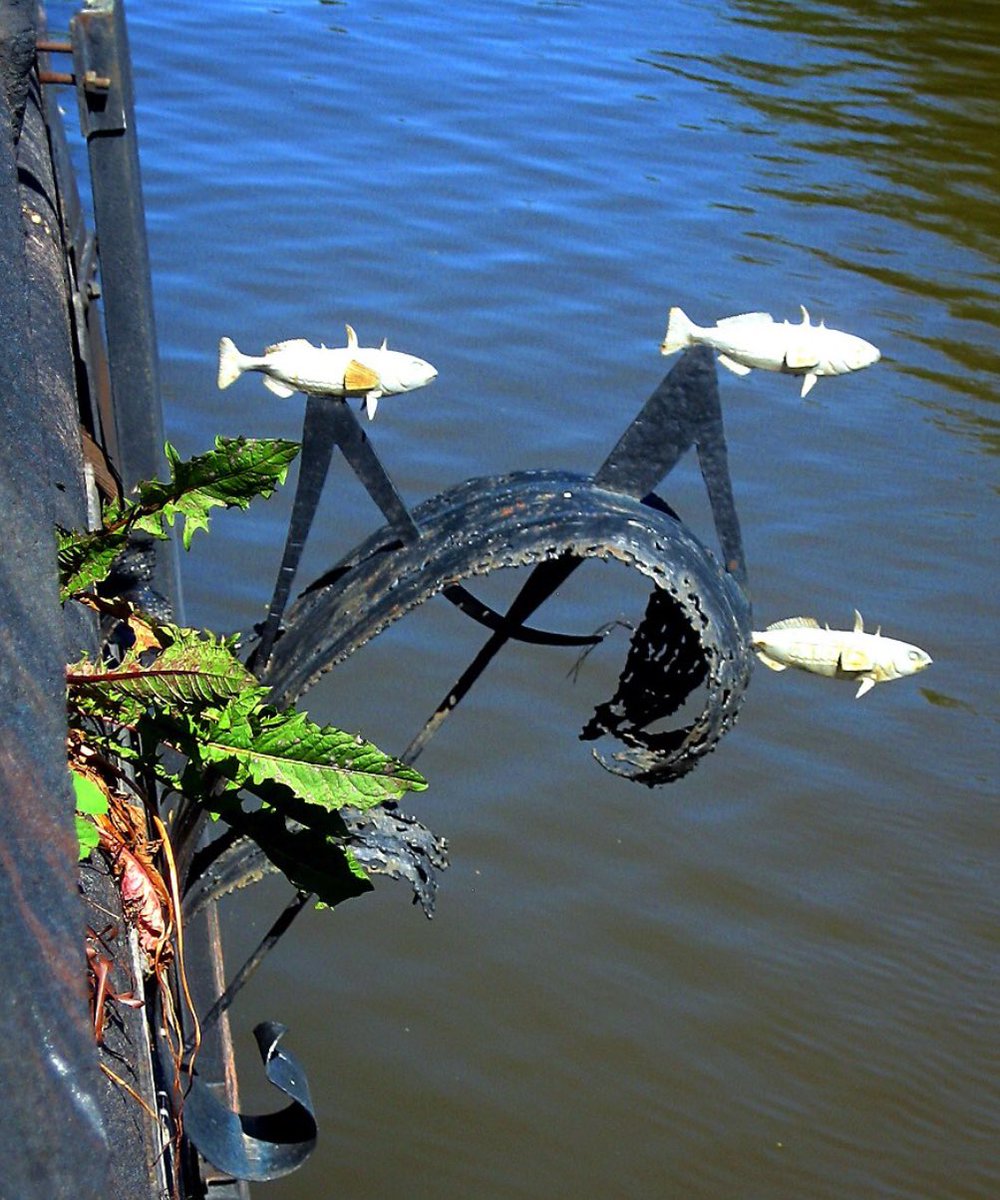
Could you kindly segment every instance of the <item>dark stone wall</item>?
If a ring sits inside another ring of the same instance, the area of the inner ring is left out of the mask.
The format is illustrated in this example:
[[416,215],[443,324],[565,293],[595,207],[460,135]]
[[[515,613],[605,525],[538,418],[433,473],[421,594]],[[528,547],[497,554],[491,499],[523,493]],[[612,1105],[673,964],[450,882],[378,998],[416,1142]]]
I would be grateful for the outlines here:
[[[4,983],[0,995],[0,1077],[3,1081],[4,1111],[0,1127],[3,1194],[23,1200],[107,1195],[108,1144],[97,1098],[100,1077],[96,1048],[88,1020],[83,908],[78,891],[72,791],[66,766],[64,678],[68,635],[57,592],[54,527],[57,520],[81,524],[84,515],[81,456],[72,371],[65,377],[69,338],[63,258],[53,211],[34,172],[43,153],[36,92],[33,115],[20,122],[24,185],[22,189],[9,94],[32,108],[31,91],[5,87],[0,97],[0,504],[4,526],[0,573],[0,907],[3,932],[0,947]],[[62,300],[49,309],[53,287]]]

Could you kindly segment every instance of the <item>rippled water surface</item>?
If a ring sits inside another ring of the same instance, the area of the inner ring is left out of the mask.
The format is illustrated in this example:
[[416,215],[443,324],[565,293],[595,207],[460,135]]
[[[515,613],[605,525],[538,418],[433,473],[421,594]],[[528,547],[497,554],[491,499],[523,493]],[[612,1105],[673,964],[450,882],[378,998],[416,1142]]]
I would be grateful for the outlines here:
[[[392,883],[332,913],[308,913],[265,966],[234,1014],[249,1108],[271,1103],[255,1083],[249,1028],[264,1016],[288,1023],[322,1118],[322,1142],[305,1169],[260,1193],[280,1197],[767,1198],[984,1198],[998,1196],[996,529],[1000,7],[988,0],[641,2],[178,3],[129,9],[168,433],[186,455],[205,449],[216,433],[299,436],[302,401],[279,402],[250,377],[223,394],[214,389],[214,350],[221,333],[251,351],[289,335],[337,344],[344,323],[429,359],[441,373],[429,390],[383,401],[370,436],[409,503],[467,477],[530,466],[593,470],[669,365],[656,351],[672,303],[702,322],[756,308],[795,319],[798,305],[879,345],[883,362],[854,376],[821,381],[805,402],[785,375],[720,376],[731,464],[750,568],[757,625],[802,613],[845,627],[853,612],[933,654],[931,670],[854,700],[851,686],[802,674],[756,671],[737,728],[691,777],[653,792],[605,774],[575,736],[597,702],[611,695],[628,641],[614,634],[570,682],[575,651],[511,647],[419,759],[432,786],[408,807],[450,841],[452,859],[431,924]],[[310,710],[400,752],[482,642],[483,633],[436,601],[368,645],[310,694]],[[247,630],[269,597],[292,499],[285,495],[215,523],[184,563],[187,620]],[[542,614],[545,625],[579,630],[642,613],[644,590],[623,569],[591,565]],[[301,579],[310,579],[376,526],[378,515],[341,462],[335,464]],[[226,904],[233,963],[264,931],[285,895],[272,885]],[[709,537],[698,468],[685,461],[664,488],[670,503]],[[482,594],[510,595],[503,579]]]

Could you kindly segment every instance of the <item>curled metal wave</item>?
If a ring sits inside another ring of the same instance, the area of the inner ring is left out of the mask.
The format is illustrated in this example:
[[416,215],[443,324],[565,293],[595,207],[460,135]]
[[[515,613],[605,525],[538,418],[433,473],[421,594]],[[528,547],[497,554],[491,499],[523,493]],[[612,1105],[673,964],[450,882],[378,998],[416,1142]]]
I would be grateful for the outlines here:
[[[297,1058],[279,1043],[288,1029],[280,1023],[265,1020],[253,1029],[267,1080],[290,1101],[284,1108],[266,1114],[249,1115],[231,1111],[213,1088],[202,1080],[195,1071],[182,1105],[184,1133],[205,1159],[215,1167],[237,1180],[266,1181],[276,1179],[297,1169],[311,1153],[316,1143],[317,1125],[306,1074]],[[166,1062],[161,1048],[161,1062],[166,1078],[171,1078],[172,1063]]]
[[[669,510],[599,485],[593,477],[554,471],[532,471],[469,480],[426,501],[411,512],[421,537],[402,543],[390,525],[376,532],[300,597],[287,614],[285,633],[276,643],[264,674],[280,705],[293,702],[324,673],[426,599],[462,581],[503,568],[550,563],[568,564],[569,569],[584,559],[616,560],[645,574],[668,600],[669,619],[658,616],[668,648],[650,646],[654,661],[670,661],[669,644],[686,642],[705,669],[682,669],[661,671],[661,687],[676,690],[666,708],[675,712],[701,684],[704,698],[698,715],[661,745],[622,738],[624,749],[609,765],[650,783],[681,777],[716,744],[734,721],[751,670],[749,602],[734,577],[721,568],[714,556]],[[611,722],[608,731],[621,737],[622,730]]]

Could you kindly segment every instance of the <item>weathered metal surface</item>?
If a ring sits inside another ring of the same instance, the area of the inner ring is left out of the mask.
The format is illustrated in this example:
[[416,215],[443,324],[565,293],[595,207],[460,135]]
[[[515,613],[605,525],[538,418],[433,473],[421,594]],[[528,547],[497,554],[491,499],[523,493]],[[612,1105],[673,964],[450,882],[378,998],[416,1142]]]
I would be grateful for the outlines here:
[[34,61],[37,30],[37,0],[6,0],[0,8],[0,89],[4,94],[6,109],[5,117],[9,122],[9,135],[15,145],[19,137],[22,117],[27,99],[30,71]]
[[[87,139],[95,226],[100,250],[101,282],[120,476],[126,491],[142,480],[158,477],[163,467],[163,429],[159,395],[159,371],[148,250],[135,123],[132,75],[123,5],[115,0],[94,0],[70,22],[81,125]],[[180,594],[176,555],[172,542],[155,544],[154,588],[171,601]]]
[[401,537],[415,536],[407,511],[370,447],[367,438],[342,400],[310,395],[306,402],[297,487],[284,550],[268,615],[261,634],[255,660],[262,665],[267,661],[283,615],[301,556],[323,489],[335,445],[340,445],[343,452],[361,473],[369,491],[389,521],[399,527]]
[[[217,907],[210,903],[201,913],[187,921],[187,930],[193,937],[191,953],[197,954],[198,967],[188,978],[197,1012],[204,1013],[223,992],[226,985],[221,935]],[[239,1090],[228,1013],[223,1011],[211,1027],[202,1029],[202,1048],[199,1054],[201,1076],[216,1097],[231,1111],[240,1111]],[[191,1178],[200,1178],[212,1200],[250,1200],[250,1190],[247,1182],[236,1178],[192,1153],[197,1162],[192,1164]]]
[[[78,380],[78,401],[82,425],[99,446],[112,471],[119,458],[103,327],[98,300],[100,289],[97,280],[97,246],[95,233],[88,227],[83,211],[59,105],[59,93],[56,88],[43,88],[43,99],[52,163],[56,184],[71,308],[73,341]],[[117,492],[121,481],[116,478],[109,492]]]
[[[394,807],[379,806],[364,813],[346,808],[331,815],[331,825],[336,823],[342,831],[342,842],[366,872],[409,882],[413,890],[413,902],[419,903],[426,916],[433,917],[437,888],[436,872],[447,867],[447,840],[434,834],[413,817]],[[280,866],[267,858],[262,847],[234,829],[201,848],[192,863],[189,880],[184,896],[184,913],[190,919],[219,899],[259,880],[266,874],[280,870]],[[281,816],[275,819],[286,829],[291,840],[295,833]],[[330,870],[325,862],[317,862],[317,870]],[[269,848],[279,840],[272,834],[268,839]],[[301,850],[296,846],[293,851],[301,857]]]
[[267,1080],[290,1100],[285,1107],[272,1113],[256,1116],[242,1115],[231,1110],[196,1073],[185,1098],[185,1124],[204,1157],[227,1175],[241,1180],[262,1181],[276,1179],[297,1169],[315,1148],[317,1127],[305,1072],[293,1054],[280,1045],[287,1027],[275,1022],[262,1022],[253,1029]]
[[[306,405],[297,488],[285,546],[269,611],[251,661],[254,671],[261,672],[266,664],[279,629],[308,534],[322,494],[334,447],[337,446],[402,543],[418,538],[421,534],[349,404],[337,398],[309,395]],[[538,644],[563,645],[590,645],[597,639],[536,630],[522,625],[512,629],[509,622],[457,583],[443,590],[445,597],[469,617],[491,629],[508,628],[508,637]]]
[[[421,532],[421,539],[401,546],[388,527],[374,534],[298,600],[289,613],[287,633],[276,643],[265,677],[280,704],[292,702],[323,673],[418,604],[458,581],[501,568],[552,562],[557,567],[572,570],[579,558],[613,559],[639,570],[671,595],[683,622],[695,629],[707,664],[705,708],[670,756],[673,773],[685,773],[733,722],[751,667],[749,606],[741,589],[688,530],[668,513],[597,485],[592,478],[559,472],[523,472],[501,477],[472,480],[444,492],[414,509],[413,517]],[[524,614],[516,613],[509,623],[515,628]]]
[[[534,472],[467,481],[400,515],[399,504],[382,506],[391,523],[373,535],[298,599],[265,667],[259,656],[254,665],[281,704],[293,701],[324,672],[430,595],[441,593],[494,631],[401,757],[411,763],[509,639],[578,643],[597,640],[528,630],[524,622],[589,557],[614,558],[652,577],[657,589],[635,638],[617,695],[597,712],[581,736],[589,740],[608,733],[624,746],[605,766],[649,784],[668,781],[688,772],[734,722],[752,666],[747,572],[729,475],[714,361],[701,347],[688,352],[664,378],[593,478],[557,472]],[[724,559],[722,567],[653,490],[691,446],[697,450]],[[528,565],[534,569],[506,614],[495,613],[468,592],[461,581],[500,568]],[[700,713],[689,724],[652,737],[644,727],[680,710],[700,686],[704,693]],[[367,458],[348,458],[368,490],[384,470],[366,443]],[[342,403],[325,418],[347,427],[337,436],[344,440],[358,424]],[[327,433],[325,463],[335,437]],[[296,562],[307,527],[296,542]],[[275,633],[275,607],[267,632]],[[283,579],[282,607],[290,578]]]
[[[11,84],[12,70],[28,70],[34,59],[35,29],[31,27],[30,54],[16,54],[6,32],[14,5],[0,13],[0,60],[6,73],[0,112],[0,423],[5,453],[0,469],[0,502],[8,518],[0,580],[3,636],[0,640],[0,678],[5,703],[0,735],[0,911],[4,912],[2,950],[12,984],[0,1006],[0,1069],[11,1096],[0,1129],[4,1167],[0,1195],[22,1198],[100,1196],[105,1200],[162,1196],[167,1185],[159,1123],[142,1105],[157,1105],[145,1012],[109,1002],[103,1047],[99,1051],[88,1019],[86,943],[87,929],[105,933],[113,989],[142,993],[115,884],[98,856],[81,873],[76,864],[72,793],[66,768],[64,663],[97,647],[97,628],[82,606],[58,604],[54,527],[85,528],[89,519],[81,446],[81,419],[104,469],[103,443],[115,443],[101,326],[92,300],[96,240],[86,232],[54,99],[40,96],[35,72]],[[190,974],[209,991],[216,986],[210,909],[188,929],[188,948],[202,952]],[[236,1100],[224,1020],[202,1054],[203,1067]],[[160,444],[146,435],[160,425],[158,396],[150,390],[132,410],[133,425],[122,434],[131,440],[139,429],[160,460]],[[246,1188],[213,1177],[215,1195],[245,1198]],[[149,282],[146,258],[130,274],[130,290]],[[131,1095],[98,1068],[99,1059],[134,1091]],[[185,1178],[201,1194],[197,1163]],[[16,161],[8,130],[20,129]],[[23,109],[9,121],[8,95]],[[106,242],[115,243],[119,230],[106,224]]]
[[597,484],[641,500],[653,492],[692,445],[696,448],[701,472],[707,488],[725,569],[745,591],[748,587],[748,577],[730,476],[714,356],[708,348],[701,345],[686,352],[647,401],[595,475]]

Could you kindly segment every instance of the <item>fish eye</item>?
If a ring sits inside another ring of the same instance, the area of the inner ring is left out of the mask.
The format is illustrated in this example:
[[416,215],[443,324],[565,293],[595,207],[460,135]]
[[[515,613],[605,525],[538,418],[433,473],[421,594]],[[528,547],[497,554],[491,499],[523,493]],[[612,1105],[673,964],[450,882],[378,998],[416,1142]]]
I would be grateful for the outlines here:
[[907,657],[911,661],[919,661],[922,657],[922,652],[916,649],[911,649],[908,653]]

